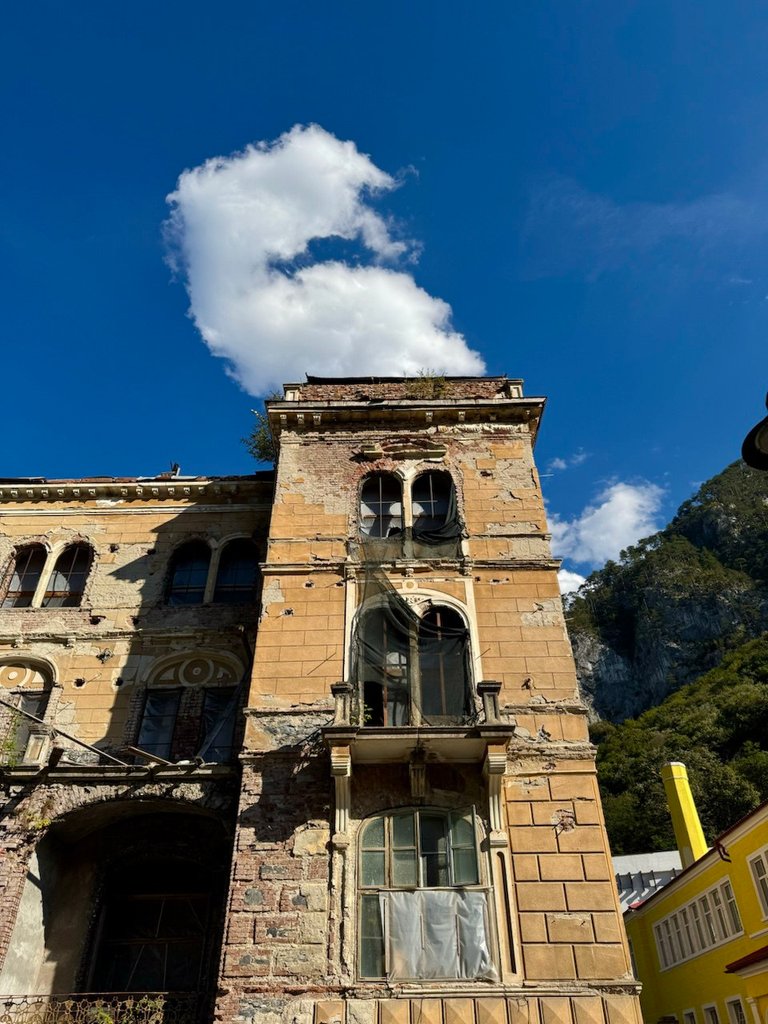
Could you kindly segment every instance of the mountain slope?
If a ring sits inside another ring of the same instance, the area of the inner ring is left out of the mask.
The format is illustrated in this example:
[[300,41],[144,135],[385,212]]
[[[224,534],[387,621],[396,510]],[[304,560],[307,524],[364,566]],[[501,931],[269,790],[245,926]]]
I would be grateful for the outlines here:
[[614,855],[673,848],[675,843],[659,772],[664,761],[682,760],[688,767],[692,788],[708,842],[768,796],[768,632],[726,655],[721,665],[665,699],[659,706],[617,726],[604,720],[592,726],[592,739],[598,746],[597,762],[606,821]]
[[617,722],[659,704],[666,696],[720,663],[725,654],[768,628],[768,474],[757,473],[738,461],[704,484],[693,498],[683,504],[667,528],[623,552],[619,562],[611,562],[590,576],[568,607],[568,624],[583,694],[597,716]]

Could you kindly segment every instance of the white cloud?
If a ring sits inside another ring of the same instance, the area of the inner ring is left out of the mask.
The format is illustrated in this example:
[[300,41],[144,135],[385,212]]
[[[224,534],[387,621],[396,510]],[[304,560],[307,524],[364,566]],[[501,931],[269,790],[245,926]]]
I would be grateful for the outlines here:
[[589,453],[585,452],[583,448],[579,448],[576,452],[566,458],[558,457],[551,459],[547,465],[547,469],[551,472],[559,471],[563,471],[569,468],[574,468],[583,464],[589,457]]
[[618,556],[621,550],[656,531],[659,527],[657,517],[661,507],[663,490],[653,483],[630,484],[617,481],[599,493],[593,503],[585,507],[580,515],[570,520],[563,520],[555,515],[550,517],[553,551],[559,557],[569,558],[574,562],[596,566]]
[[558,573],[558,579],[561,595],[565,596],[572,593],[576,592],[585,581],[585,577],[577,573],[562,568]]
[[[296,126],[273,143],[259,143],[229,157],[212,159],[180,175],[175,191],[167,197],[172,211],[166,226],[172,266],[184,274],[193,320],[212,353],[227,360],[231,374],[252,394],[261,394],[287,380],[302,379],[305,372],[323,375],[403,375],[429,368],[456,374],[482,374],[484,361],[451,326],[451,306],[420,288],[411,274],[390,264],[415,257],[416,247],[394,237],[392,225],[372,207],[372,199],[395,188],[398,183],[349,142],[343,142],[318,126]],[[355,256],[320,259],[311,244],[324,240],[338,249],[343,241],[355,246]]]

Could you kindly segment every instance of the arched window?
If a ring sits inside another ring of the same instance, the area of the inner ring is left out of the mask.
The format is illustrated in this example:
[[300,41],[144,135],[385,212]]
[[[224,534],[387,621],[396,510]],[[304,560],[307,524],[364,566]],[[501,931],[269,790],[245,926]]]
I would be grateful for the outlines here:
[[213,601],[219,603],[246,603],[254,600],[258,584],[259,560],[258,550],[254,542],[247,539],[238,539],[230,542],[225,546],[221,554],[217,574]]
[[433,606],[425,613],[420,622],[418,640],[421,711],[423,720],[436,723],[446,719],[456,721],[469,714],[470,708],[468,646],[468,634],[467,629],[459,613],[447,607]]
[[39,544],[30,544],[17,550],[6,571],[2,586],[2,607],[30,607],[44,567],[47,555],[44,547]]
[[481,884],[474,813],[426,808],[391,811],[366,821],[361,831],[359,861],[359,975],[364,978],[384,978],[396,982],[413,980],[498,979],[491,951],[488,891]]
[[455,500],[452,479],[449,473],[442,471],[428,471],[417,477],[413,483],[411,492],[412,498],[414,536],[429,534],[444,527],[452,510],[455,514]]
[[402,491],[400,479],[390,473],[376,473],[366,478],[362,484],[360,506],[360,535],[365,538],[376,539],[394,536],[402,532],[403,526]]
[[46,589],[42,602],[42,607],[76,607],[80,605],[92,560],[92,550],[88,544],[78,543],[67,546],[59,555],[50,578],[47,583]]
[[411,651],[412,643],[408,620],[402,621],[385,606],[368,610],[361,619],[358,637],[362,694],[364,709],[364,724],[372,726],[397,726],[408,725],[410,721],[411,687],[410,677]]
[[420,616],[392,590],[386,602],[361,614],[357,635],[357,672],[363,710],[362,726],[440,725],[455,724],[468,720],[472,710],[469,653],[469,632],[460,614],[449,607],[431,604]]
[[172,606],[181,606],[201,604],[204,599],[210,560],[210,549],[206,543],[198,540],[186,543],[177,548],[172,557],[166,596],[166,603]]

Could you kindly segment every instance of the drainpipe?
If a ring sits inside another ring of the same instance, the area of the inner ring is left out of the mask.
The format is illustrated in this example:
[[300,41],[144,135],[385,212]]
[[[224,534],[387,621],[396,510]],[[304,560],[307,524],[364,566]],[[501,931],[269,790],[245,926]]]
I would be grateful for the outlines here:
[[686,868],[702,857],[708,849],[691,791],[686,766],[679,762],[669,762],[662,767],[661,775],[672,820],[675,835],[683,867]]

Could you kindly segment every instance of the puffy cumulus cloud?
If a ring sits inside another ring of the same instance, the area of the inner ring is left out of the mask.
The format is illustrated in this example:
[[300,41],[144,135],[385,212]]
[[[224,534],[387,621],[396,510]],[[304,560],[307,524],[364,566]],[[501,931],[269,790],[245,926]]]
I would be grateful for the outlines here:
[[550,518],[553,550],[557,556],[570,559],[574,562],[596,566],[618,556],[621,550],[654,532],[659,528],[657,517],[661,507],[663,492],[657,485],[647,482],[636,484],[615,482],[599,493],[593,503],[584,508],[580,515],[570,520],[563,520],[555,515]]
[[564,569],[558,571],[558,579],[561,595],[565,596],[576,592],[585,581],[585,577],[575,572]]
[[[212,353],[228,361],[228,369],[247,391],[257,395],[307,372],[322,375],[408,375],[428,367],[455,374],[482,374],[483,360],[451,326],[451,306],[420,288],[402,264],[415,257],[415,246],[396,237],[391,223],[373,208],[372,200],[396,187],[396,181],[355,147],[314,125],[295,127],[273,143],[259,143],[227,158],[215,158],[181,174],[175,191],[166,198],[172,209],[165,228],[171,266],[184,275],[194,322]],[[319,247],[336,251],[333,258],[321,259]],[[343,247],[354,252],[339,256]]]

